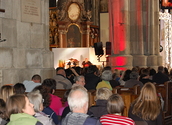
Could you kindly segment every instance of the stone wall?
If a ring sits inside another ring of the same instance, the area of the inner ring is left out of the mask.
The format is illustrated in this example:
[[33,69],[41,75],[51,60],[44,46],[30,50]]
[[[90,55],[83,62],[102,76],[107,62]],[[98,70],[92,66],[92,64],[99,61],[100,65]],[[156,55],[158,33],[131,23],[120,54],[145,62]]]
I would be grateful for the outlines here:
[[54,63],[53,54],[49,49],[49,35],[48,37],[49,31],[49,0],[40,0],[41,4],[39,5],[41,5],[40,10],[41,8],[41,23],[23,22],[21,20],[21,0],[0,0],[0,9],[5,9],[5,13],[1,12],[0,13],[0,27],[1,39],[6,39],[6,41],[4,42],[0,42],[0,87],[4,84],[14,84],[18,82],[22,82],[25,80],[30,80],[33,75],[36,74],[40,74],[42,78],[43,79],[52,77],[54,74]]

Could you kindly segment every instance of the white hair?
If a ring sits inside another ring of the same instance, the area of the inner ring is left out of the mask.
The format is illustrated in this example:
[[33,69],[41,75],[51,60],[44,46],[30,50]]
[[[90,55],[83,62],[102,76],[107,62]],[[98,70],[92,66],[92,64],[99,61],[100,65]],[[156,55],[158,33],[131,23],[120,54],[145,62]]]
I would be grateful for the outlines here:
[[88,95],[87,91],[83,86],[79,85],[73,85],[68,97],[68,103],[71,111],[82,109],[83,109],[85,105],[86,105],[88,109]]
[[41,95],[39,90],[37,90],[35,91],[29,92],[27,95],[30,102],[31,103],[35,106],[34,107],[35,112],[39,112],[40,110],[40,106],[42,102],[42,95]]

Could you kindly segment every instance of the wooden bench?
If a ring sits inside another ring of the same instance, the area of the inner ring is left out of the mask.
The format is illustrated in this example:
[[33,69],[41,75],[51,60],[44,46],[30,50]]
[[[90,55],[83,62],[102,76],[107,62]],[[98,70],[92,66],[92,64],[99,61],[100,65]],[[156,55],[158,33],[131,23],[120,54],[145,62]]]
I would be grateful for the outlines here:
[[139,95],[140,91],[140,87],[138,86],[134,86],[133,88],[129,88],[119,87],[113,88],[113,91],[112,91],[115,95],[117,93],[121,95],[123,99],[125,106],[125,108],[123,114],[124,116],[128,116],[128,112],[131,104]]
[[168,122],[168,119],[172,124],[172,94],[171,96],[172,92],[171,89],[172,91],[172,82],[166,82],[166,83],[158,85],[156,85],[156,89],[158,94],[162,94],[161,95],[164,101],[163,112],[163,114],[165,122]]

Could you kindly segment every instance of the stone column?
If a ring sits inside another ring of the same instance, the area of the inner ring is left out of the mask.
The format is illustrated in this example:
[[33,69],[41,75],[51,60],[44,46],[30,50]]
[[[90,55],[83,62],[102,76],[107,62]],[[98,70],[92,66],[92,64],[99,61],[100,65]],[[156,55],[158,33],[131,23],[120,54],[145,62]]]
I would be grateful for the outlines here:
[[148,28],[147,32],[148,30],[148,38],[147,43],[148,41],[148,46],[147,46],[149,54],[148,58],[147,63],[148,66],[156,69],[159,65],[162,65],[162,58],[159,54],[160,43],[159,42],[159,1],[155,0],[151,0],[151,1],[148,0],[147,4],[148,8],[147,12],[148,18],[148,22],[147,24]]
[[132,0],[132,2],[130,4],[130,42],[131,50],[131,54],[133,57],[133,67],[135,66],[146,67],[147,65],[147,56],[144,55],[144,38],[143,40],[144,34],[144,20],[145,20],[143,11],[144,7],[143,4],[144,6],[143,1],[145,0]]
[[112,51],[112,55],[107,59],[109,60],[108,65],[111,65],[113,68],[120,69],[124,70],[128,68],[132,68],[132,55],[131,57],[130,52],[129,37],[130,39],[129,32],[129,6],[130,0],[109,0],[109,16],[110,21],[109,25],[110,31],[110,42],[112,42],[112,47],[111,45]]

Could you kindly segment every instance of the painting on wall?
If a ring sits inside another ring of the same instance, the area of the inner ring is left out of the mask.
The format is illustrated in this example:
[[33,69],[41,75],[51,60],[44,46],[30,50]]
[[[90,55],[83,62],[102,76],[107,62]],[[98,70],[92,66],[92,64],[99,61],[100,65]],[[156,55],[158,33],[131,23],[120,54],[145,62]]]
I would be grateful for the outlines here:
[[100,0],[100,13],[108,13],[108,0]]
[[68,29],[67,36],[67,47],[81,47],[81,34],[78,26],[76,25],[70,25]]

